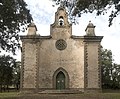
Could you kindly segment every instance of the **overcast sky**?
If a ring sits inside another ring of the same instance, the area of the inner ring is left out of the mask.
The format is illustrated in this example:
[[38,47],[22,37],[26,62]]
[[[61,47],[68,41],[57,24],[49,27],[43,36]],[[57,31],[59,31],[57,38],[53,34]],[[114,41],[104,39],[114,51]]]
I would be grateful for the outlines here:
[[[120,19],[119,21],[120,16],[113,20],[114,24],[110,27],[108,27],[108,18],[110,13],[106,14],[108,15],[104,15],[97,17],[96,18],[95,14],[83,14],[82,17],[79,18],[79,24],[77,25],[73,25],[73,29],[72,27],[73,33],[71,34],[81,36],[85,35],[85,29],[91,19],[91,22],[96,26],[95,31],[96,35],[99,36],[104,36],[103,40],[102,41],[102,45],[104,48],[112,50],[113,55],[113,59],[114,57],[116,63],[120,64],[120,52],[119,54],[120,47],[119,42],[120,44]],[[34,20],[34,22],[37,26],[38,30],[38,33],[43,36],[45,35],[49,35],[50,33],[50,23],[51,25],[54,21],[54,17],[56,10],[57,12],[57,7],[52,7],[53,2],[52,2],[49,0],[25,0],[28,5],[28,9],[29,8]]]

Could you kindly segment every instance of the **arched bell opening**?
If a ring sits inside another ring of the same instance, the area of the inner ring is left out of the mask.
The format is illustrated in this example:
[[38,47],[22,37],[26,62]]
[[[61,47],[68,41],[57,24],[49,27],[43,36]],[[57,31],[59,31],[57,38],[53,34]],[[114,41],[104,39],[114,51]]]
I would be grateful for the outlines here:
[[63,16],[60,16],[59,19],[59,25],[62,26],[64,25],[64,20]]

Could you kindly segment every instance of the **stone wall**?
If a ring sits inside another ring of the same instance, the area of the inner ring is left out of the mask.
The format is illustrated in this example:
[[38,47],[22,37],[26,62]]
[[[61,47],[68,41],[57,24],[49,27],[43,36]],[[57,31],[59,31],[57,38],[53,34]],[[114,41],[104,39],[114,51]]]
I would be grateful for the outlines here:
[[40,54],[40,58],[39,63],[40,61],[39,72],[39,88],[53,88],[53,76],[55,71],[60,68],[60,67],[64,69],[68,72],[69,78],[69,88],[84,88],[84,47],[83,42],[82,40],[78,40],[68,39],[66,40],[67,44],[67,48],[66,49],[61,51],[56,48],[55,43],[57,40],[52,39],[50,40],[46,40],[40,41],[43,43],[40,43],[40,48],[39,52]]
[[87,88],[99,88],[99,78],[100,80],[99,75],[99,43],[97,42],[87,42],[87,73],[86,71],[87,75]]
[[23,88],[35,88],[36,84],[36,72],[37,66],[36,62],[37,64],[36,59],[37,61],[36,56],[37,51],[36,48],[36,44],[34,43],[25,43],[23,51],[24,51],[23,55],[24,53],[24,57],[22,58],[24,58],[23,69],[23,78],[22,81],[23,79],[22,85],[23,83]]

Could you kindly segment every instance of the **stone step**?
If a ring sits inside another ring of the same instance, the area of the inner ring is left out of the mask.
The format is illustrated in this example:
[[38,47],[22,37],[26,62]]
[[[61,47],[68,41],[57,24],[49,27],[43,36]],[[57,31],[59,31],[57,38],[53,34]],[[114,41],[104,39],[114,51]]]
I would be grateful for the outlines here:
[[[20,95],[19,97],[15,97],[15,98],[14,97],[10,98],[6,98],[6,99],[113,99],[110,94],[110,97],[107,92],[107,94],[103,93],[104,94],[99,93],[101,94],[95,94],[91,93],[93,94],[30,94]],[[116,99],[115,97],[114,99]]]
[[76,93],[80,94],[78,93],[84,93],[82,91],[76,90],[45,90],[37,93],[42,94],[78,94]]

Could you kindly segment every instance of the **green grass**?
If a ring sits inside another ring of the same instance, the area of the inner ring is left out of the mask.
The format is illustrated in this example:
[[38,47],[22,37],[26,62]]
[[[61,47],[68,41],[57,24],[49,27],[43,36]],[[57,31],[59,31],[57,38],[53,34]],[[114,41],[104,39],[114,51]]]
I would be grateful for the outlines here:
[[6,92],[4,93],[0,93],[0,99],[17,99],[19,98],[17,97],[21,97],[19,99],[24,99],[22,98],[27,99],[120,99],[120,93],[119,92],[117,93],[100,93],[94,94],[96,93],[92,94],[32,94],[22,95],[24,96],[20,95],[20,96],[18,94],[18,92],[7,92],[9,93]]
[[18,92],[2,92],[4,93],[0,93],[0,99],[6,99],[7,97],[7,99],[11,98],[11,99],[18,96]]
[[[120,93],[99,93],[97,94],[85,94],[84,97],[87,97],[85,98],[87,99],[91,98],[89,99],[120,99]],[[86,98],[88,97],[90,98]]]

